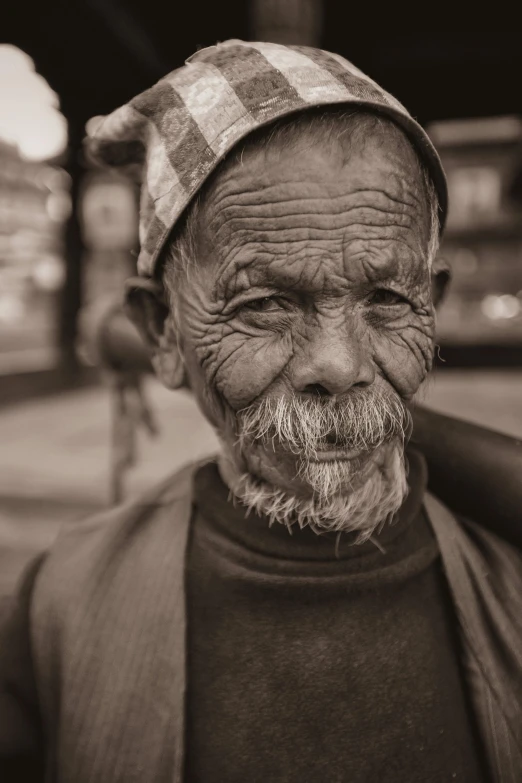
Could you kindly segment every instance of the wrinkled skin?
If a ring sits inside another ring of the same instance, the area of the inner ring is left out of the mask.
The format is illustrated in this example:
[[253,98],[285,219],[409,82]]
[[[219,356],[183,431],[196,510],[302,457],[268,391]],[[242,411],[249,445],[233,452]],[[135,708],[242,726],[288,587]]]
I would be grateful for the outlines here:
[[[303,141],[291,150],[250,151],[217,178],[205,200],[199,226],[197,265],[176,293],[178,328],[170,316],[156,348],[156,367],[166,386],[178,386],[180,354],[192,389],[204,413],[230,447],[234,443],[233,414],[265,394],[309,394],[344,395],[354,388],[380,384],[392,389],[405,400],[411,399],[430,370],[433,350],[434,317],[427,260],[430,215],[415,154],[402,134],[391,125],[347,152],[340,144],[323,148]],[[248,470],[277,485],[291,488],[296,484],[295,469],[279,454],[257,448],[247,455]]]

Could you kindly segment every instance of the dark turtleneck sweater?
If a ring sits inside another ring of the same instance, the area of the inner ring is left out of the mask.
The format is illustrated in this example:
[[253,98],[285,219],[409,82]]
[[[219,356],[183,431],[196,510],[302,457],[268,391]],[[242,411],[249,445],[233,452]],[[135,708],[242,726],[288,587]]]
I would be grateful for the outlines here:
[[213,462],[201,468],[196,477],[196,508],[188,562],[188,650],[187,783],[443,783],[482,783],[486,778],[459,661],[457,626],[434,535],[422,507],[427,472],[421,457],[414,451],[410,456],[409,493],[395,521],[363,545],[354,545],[351,535],[324,535],[274,524],[233,504]]

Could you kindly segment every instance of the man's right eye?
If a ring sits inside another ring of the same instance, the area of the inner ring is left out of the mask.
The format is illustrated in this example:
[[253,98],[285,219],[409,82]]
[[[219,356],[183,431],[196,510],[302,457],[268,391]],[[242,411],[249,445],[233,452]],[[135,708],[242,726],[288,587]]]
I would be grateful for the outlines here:
[[243,310],[248,310],[254,312],[276,312],[283,309],[281,302],[278,297],[262,297],[260,298],[251,300],[243,304],[240,309]]

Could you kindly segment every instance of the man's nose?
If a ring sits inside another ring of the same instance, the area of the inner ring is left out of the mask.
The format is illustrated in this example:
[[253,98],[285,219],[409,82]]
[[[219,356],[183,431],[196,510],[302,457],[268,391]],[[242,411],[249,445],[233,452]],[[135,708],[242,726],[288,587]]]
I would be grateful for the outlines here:
[[304,349],[300,356],[295,356],[290,369],[291,382],[296,392],[329,395],[340,395],[355,387],[366,387],[372,384],[375,378],[375,367],[368,347],[365,340],[354,334],[347,334],[347,329],[339,330],[316,330],[314,334],[309,336]]

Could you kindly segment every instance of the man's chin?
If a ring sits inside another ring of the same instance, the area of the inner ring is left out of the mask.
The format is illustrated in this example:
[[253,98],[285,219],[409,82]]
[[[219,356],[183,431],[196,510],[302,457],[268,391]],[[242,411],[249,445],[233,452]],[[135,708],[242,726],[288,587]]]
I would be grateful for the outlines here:
[[376,449],[355,451],[335,446],[331,449],[315,452],[310,458],[285,451],[256,450],[255,459],[248,459],[250,472],[273,486],[302,497],[348,494],[362,486],[379,466],[385,464],[389,448],[382,446]]
[[309,526],[317,532],[358,532],[357,542],[366,540],[378,525],[395,514],[404,499],[407,489],[402,446],[396,442],[392,447],[377,449],[365,458],[365,465],[355,468],[356,459],[332,459],[320,461],[301,460],[299,465],[295,456],[293,462],[274,461],[274,452],[258,450],[255,457],[250,452],[246,472],[229,474],[227,484],[246,507],[268,517],[269,521],[277,521],[290,526],[297,522],[300,527]]
[[376,469],[379,461],[375,452],[367,452],[347,455],[346,453],[340,452],[317,458],[303,461],[299,467],[299,475],[308,487],[311,494],[327,499],[336,496],[347,495],[358,489],[369,479]]

